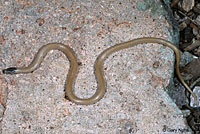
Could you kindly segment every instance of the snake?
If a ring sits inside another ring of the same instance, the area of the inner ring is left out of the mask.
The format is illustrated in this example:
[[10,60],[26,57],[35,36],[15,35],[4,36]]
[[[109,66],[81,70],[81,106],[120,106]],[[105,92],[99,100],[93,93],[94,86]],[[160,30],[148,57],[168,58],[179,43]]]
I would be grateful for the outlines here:
[[79,66],[77,58],[75,52],[68,46],[61,43],[47,43],[49,44],[43,46],[39,49],[31,63],[28,66],[24,67],[12,67],[5,69],[2,70],[3,74],[12,74],[27,73],[31,73],[37,69],[49,51],[54,50],[58,50],[64,53],[68,59],[70,63],[70,66],[65,84],[65,96],[71,101],[77,104],[84,105],[88,105],[93,104],[97,102],[102,99],[106,91],[106,84],[104,76],[103,70],[102,70],[104,62],[108,57],[110,55],[121,50],[133,47],[139,44],[154,43],[160,44],[166,46],[170,48],[174,51],[176,58],[176,63],[175,69],[176,67],[176,73],[180,81],[183,85],[193,97],[194,98],[194,102],[197,102],[197,97],[190,87],[188,86],[182,77],[179,69],[180,59],[181,58],[180,51],[175,45],[165,39],[152,37],[141,37],[143,38],[138,38],[125,42],[114,45],[108,48],[99,54],[97,58],[94,66],[94,70],[96,78],[97,84],[97,89],[93,95],[91,97],[87,98],[82,98],[78,97],[74,94],[73,87],[75,83],[76,76],[78,72],[78,66]]

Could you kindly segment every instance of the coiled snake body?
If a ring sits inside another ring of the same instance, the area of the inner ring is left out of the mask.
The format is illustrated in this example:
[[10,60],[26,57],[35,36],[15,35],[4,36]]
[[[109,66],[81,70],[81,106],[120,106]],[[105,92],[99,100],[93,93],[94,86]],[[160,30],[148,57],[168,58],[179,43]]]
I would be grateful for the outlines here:
[[192,95],[193,96],[195,101],[198,100],[196,96],[185,82],[182,77],[179,70],[180,58],[180,53],[178,48],[173,44],[166,40],[159,38],[147,37],[143,37],[145,38],[139,38],[126,42],[114,45],[107,49],[102,52],[98,57],[95,64],[95,73],[98,86],[98,88],[95,93],[92,97],[86,99],[80,98],[75,95],[73,91],[73,87],[75,80],[76,75],[78,72],[78,64],[76,56],[72,49],[65,45],[60,43],[50,43],[40,48],[38,52],[35,56],[31,64],[30,63],[27,67],[21,68],[17,68],[13,67],[2,70],[4,74],[13,74],[24,73],[28,73],[32,72],[37,69],[43,60],[44,58],[50,50],[55,50],[55,49],[63,52],[68,58],[70,62],[70,69],[68,73],[68,77],[65,84],[65,93],[68,98],[73,102],[77,104],[86,105],[92,104],[97,102],[98,101],[104,96],[106,89],[105,80],[103,74],[102,67],[104,62],[107,57],[113,53],[123,49],[129,48],[135,46],[139,44],[148,43],[156,43],[161,44],[170,48],[175,52],[176,56],[176,72],[181,82],[185,87]]

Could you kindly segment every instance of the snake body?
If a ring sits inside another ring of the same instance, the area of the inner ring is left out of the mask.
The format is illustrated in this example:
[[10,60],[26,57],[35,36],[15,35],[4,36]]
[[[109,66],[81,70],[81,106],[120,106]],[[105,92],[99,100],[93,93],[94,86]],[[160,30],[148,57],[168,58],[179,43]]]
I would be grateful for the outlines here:
[[161,44],[170,48],[175,52],[176,58],[176,73],[181,82],[185,87],[192,95],[193,96],[195,101],[197,101],[197,97],[196,96],[190,88],[185,82],[182,77],[180,73],[179,67],[180,61],[180,53],[178,48],[173,44],[166,40],[159,38],[147,37],[143,37],[145,38],[139,38],[126,42],[114,45],[103,51],[97,58],[95,64],[95,74],[98,87],[94,95],[89,98],[80,98],[75,95],[73,91],[73,86],[75,82],[75,78],[78,72],[78,64],[76,56],[73,50],[69,47],[63,44],[59,43],[50,43],[41,47],[35,56],[32,62],[27,67],[21,68],[17,68],[13,67],[2,70],[4,74],[13,74],[24,73],[28,73],[32,72],[38,68],[45,57],[50,50],[58,50],[64,53],[68,58],[70,62],[70,67],[65,85],[65,95],[73,102],[77,104],[86,105],[93,104],[100,100],[104,95],[106,90],[105,80],[104,77],[102,67],[103,69],[103,64],[107,57],[115,52],[138,45],[138,44],[151,43],[156,43]]

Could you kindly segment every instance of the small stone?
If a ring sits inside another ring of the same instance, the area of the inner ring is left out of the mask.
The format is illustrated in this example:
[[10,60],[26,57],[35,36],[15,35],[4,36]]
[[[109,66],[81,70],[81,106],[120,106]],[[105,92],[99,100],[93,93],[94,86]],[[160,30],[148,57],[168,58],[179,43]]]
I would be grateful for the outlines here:
[[158,68],[160,66],[160,62],[158,61],[157,61],[153,63],[153,67],[156,68]]
[[4,20],[8,21],[6,20],[8,20],[8,16],[4,16]]
[[44,11],[45,10],[41,7],[38,7],[38,13],[43,13]]
[[62,30],[66,30],[67,28],[66,27],[62,27]]
[[180,24],[179,25],[180,31],[181,31],[187,27],[187,25],[185,21]]
[[123,92],[120,92],[120,95],[123,95]]
[[68,13],[72,13],[74,11],[70,10],[69,9]]
[[[197,96],[197,100],[200,100],[200,87],[199,86],[195,86],[195,89],[194,87],[193,91]],[[193,96],[191,94],[190,98],[191,98],[190,106],[194,107],[195,105],[193,104],[195,104]],[[200,106],[200,102],[198,102],[198,108]]]
[[[193,11],[196,13],[200,14],[200,7],[197,6],[193,8]],[[200,4],[199,3],[199,5],[200,5]]]
[[25,34],[25,30],[23,28],[21,31],[21,34]]
[[195,0],[183,0],[181,7],[187,12],[189,12],[192,8],[193,10],[193,8],[195,4]]
[[39,18],[35,21],[40,25],[38,26],[42,26],[44,23],[45,22],[43,18]]
[[199,26],[200,24],[200,15],[198,15],[196,19],[196,22]]
[[198,27],[194,24],[192,23],[191,22],[190,27],[193,28],[193,33],[194,35],[198,35],[199,31]]

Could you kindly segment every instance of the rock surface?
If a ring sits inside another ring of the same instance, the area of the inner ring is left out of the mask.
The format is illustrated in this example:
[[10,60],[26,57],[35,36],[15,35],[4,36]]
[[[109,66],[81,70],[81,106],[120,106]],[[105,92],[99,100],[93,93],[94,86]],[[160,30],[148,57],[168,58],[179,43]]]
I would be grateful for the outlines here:
[[[55,51],[50,52],[45,59],[40,68],[31,74],[5,75],[0,76],[5,78],[8,85],[8,95],[5,110],[1,121],[3,134],[91,134],[144,134],[169,133],[172,131],[190,133],[190,129],[187,126],[181,112],[172,101],[164,90],[168,84],[172,75],[174,62],[173,53],[170,49],[157,44],[148,44],[146,45],[139,45],[135,47],[115,53],[107,59],[104,65],[104,72],[107,83],[107,91],[103,99],[95,104],[86,106],[77,105],[69,101],[64,98],[64,84],[69,67],[69,63],[67,59],[61,52]],[[92,1],[90,0],[83,1],[79,0],[75,1],[71,0],[68,1],[62,0],[43,1],[3,0],[0,3],[0,15],[1,19],[0,24],[0,69],[12,66],[25,66],[29,64],[40,47],[51,42],[61,42],[71,47],[76,53],[81,64],[75,85],[74,86],[76,95],[85,98],[90,97],[95,91],[97,86],[93,72],[93,67],[96,57],[105,49],[116,44],[144,36],[159,37],[166,39],[170,39],[168,31],[169,24],[162,15],[154,17],[150,16],[151,9],[144,11],[137,10],[137,4],[142,1],[138,0],[133,1],[107,0]]]

